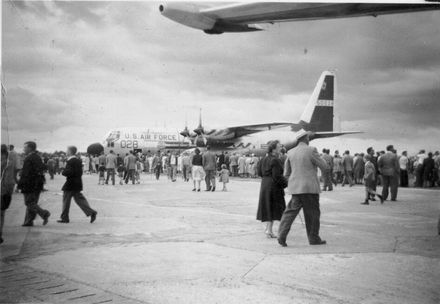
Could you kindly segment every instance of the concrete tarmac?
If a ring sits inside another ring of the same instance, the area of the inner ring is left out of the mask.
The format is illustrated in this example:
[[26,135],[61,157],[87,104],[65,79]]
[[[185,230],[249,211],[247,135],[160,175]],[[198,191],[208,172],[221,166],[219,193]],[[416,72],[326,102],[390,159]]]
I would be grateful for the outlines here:
[[439,215],[439,190],[411,189],[399,189],[398,202],[372,202],[369,206],[359,205],[364,196],[364,187],[336,187],[334,191],[321,193],[321,237],[329,243],[322,246],[308,246],[302,214],[295,222],[287,239],[288,247],[280,247],[275,239],[265,238],[263,224],[255,220],[259,190],[259,180],[231,179],[227,192],[218,191],[214,192],[192,192],[192,183],[186,183],[180,179],[173,183],[164,176],[158,182],[149,175],[142,175],[141,185],[98,185],[98,175],[84,175],[84,194],[98,213],[96,222],[92,225],[73,201],[69,224],[56,223],[61,212],[63,176],[57,176],[46,184],[48,191],[41,194],[40,205],[52,213],[47,226],[42,226],[42,219],[36,219],[34,227],[21,227],[25,211],[22,194],[15,194],[10,208],[7,212],[4,234],[5,241],[0,247],[0,303],[253,303],[440,303],[440,237],[436,234]]

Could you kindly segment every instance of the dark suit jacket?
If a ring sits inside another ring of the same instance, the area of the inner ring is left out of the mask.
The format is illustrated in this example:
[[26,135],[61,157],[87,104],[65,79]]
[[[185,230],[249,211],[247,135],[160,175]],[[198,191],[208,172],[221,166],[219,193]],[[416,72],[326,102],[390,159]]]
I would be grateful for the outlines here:
[[393,153],[389,152],[387,152],[379,158],[378,163],[379,170],[383,176],[393,176],[397,175],[400,171],[400,167],[397,156]]
[[78,192],[83,190],[82,179],[82,175],[83,171],[82,166],[82,161],[75,157],[70,159],[69,159],[66,164],[66,168],[63,170],[62,174],[66,177],[66,181],[62,188],[63,191],[78,191]]
[[40,156],[36,152],[32,152],[26,157],[24,161],[22,170],[20,180],[18,184],[23,193],[41,192],[45,181],[44,173],[45,167]]

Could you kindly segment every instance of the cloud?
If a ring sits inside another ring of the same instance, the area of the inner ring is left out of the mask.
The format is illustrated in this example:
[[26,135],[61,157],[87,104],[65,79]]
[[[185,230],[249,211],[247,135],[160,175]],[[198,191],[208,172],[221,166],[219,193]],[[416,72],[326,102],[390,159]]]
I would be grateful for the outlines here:
[[[336,69],[338,80],[337,110],[344,128],[367,131],[359,138],[383,141],[399,138],[410,141],[412,145],[429,144],[438,127],[440,84],[440,12],[429,12],[369,18],[284,23],[270,26],[264,32],[241,34],[208,35],[173,22],[161,16],[157,9],[158,3],[144,2],[77,2],[17,1],[3,5],[3,67],[8,103],[11,107],[11,133],[21,138],[39,138],[47,149],[61,149],[70,139],[83,149],[90,143],[101,139],[107,130],[119,126],[153,127],[166,125],[177,130],[183,128],[186,117],[190,128],[197,125],[199,108],[203,108],[204,123],[213,127],[272,121],[295,121],[300,115],[322,71],[326,69]],[[357,145],[353,137],[348,137],[353,145]]]
[[38,132],[57,129],[66,125],[75,126],[77,122],[72,114],[70,102],[61,96],[54,98],[57,96],[38,96],[28,90],[18,87],[7,91],[7,108],[10,124],[9,129],[17,131],[29,131]]

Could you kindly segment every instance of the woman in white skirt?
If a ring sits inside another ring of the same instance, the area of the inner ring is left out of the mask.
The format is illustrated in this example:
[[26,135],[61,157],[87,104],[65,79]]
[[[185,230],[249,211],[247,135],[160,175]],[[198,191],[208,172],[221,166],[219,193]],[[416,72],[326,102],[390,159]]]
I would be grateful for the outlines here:
[[194,152],[195,152],[195,154],[192,159],[192,175],[194,186],[193,190],[191,191],[195,191],[200,192],[200,188],[201,180],[204,180],[205,176],[205,173],[203,167],[202,155],[200,155],[200,151],[197,147]]

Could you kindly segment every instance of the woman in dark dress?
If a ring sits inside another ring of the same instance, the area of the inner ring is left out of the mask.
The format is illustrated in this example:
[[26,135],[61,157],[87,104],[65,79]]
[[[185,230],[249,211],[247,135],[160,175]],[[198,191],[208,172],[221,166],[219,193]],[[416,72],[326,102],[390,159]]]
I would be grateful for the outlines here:
[[276,238],[272,230],[274,220],[280,221],[286,206],[284,196],[284,189],[287,185],[287,181],[283,175],[283,169],[284,165],[279,158],[279,153],[282,147],[278,141],[269,142],[268,149],[268,154],[259,162],[258,169],[258,175],[262,177],[257,215],[257,220],[259,220],[266,223],[266,228],[265,233],[268,238]]

